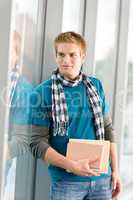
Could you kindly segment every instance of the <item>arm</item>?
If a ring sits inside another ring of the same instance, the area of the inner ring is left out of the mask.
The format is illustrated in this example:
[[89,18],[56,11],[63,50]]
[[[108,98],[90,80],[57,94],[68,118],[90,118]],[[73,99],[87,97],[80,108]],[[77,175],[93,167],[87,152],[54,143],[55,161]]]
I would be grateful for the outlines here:
[[117,196],[120,192],[121,190],[121,186],[120,179],[118,173],[118,163],[117,152],[116,135],[112,124],[112,120],[110,116],[108,103],[107,103],[104,90],[101,82],[99,80],[99,93],[101,97],[102,108],[103,114],[104,125],[105,135],[105,140],[109,140],[111,145],[110,146],[110,153],[111,163],[112,175],[111,173],[112,179],[112,187],[113,191],[112,192],[112,196],[113,198]]
[[[56,166],[70,171],[78,175],[88,176],[89,175],[98,175],[96,172],[92,171],[89,167],[90,162],[87,158],[87,160],[76,161],[68,160],[67,158],[56,151],[51,147],[50,146],[48,142],[49,132],[50,127],[52,127],[51,122],[52,124],[51,116],[48,103],[50,101],[47,101],[48,91],[44,91],[42,87],[37,87],[33,93],[31,95],[31,105],[33,105],[31,110],[32,114],[32,130],[31,134],[30,147],[32,152],[35,157],[40,158],[48,163]],[[45,89],[48,90],[49,86]],[[90,161],[92,162],[96,161],[95,159],[94,161]]]
[[49,129],[45,127],[33,126],[32,127],[32,133],[30,145],[33,155],[39,158],[40,158],[48,163],[64,169],[68,170],[73,173],[79,175],[84,176],[95,175],[93,176],[100,175],[89,168],[89,164],[96,161],[97,160],[91,161],[87,159],[78,161],[73,161],[68,159],[64,156],[53,149],[48,143]]
[[110,153],[111,165],[112,175],[111,173],[112,177],[112,197],[114,198],[118,196],[118,195],[121,191],[121,183],[118,170],[118,163],[117,150],[117,146],[116,142],[115,133],[112,125],[112,121],[110,115],[108,114],[107,113],[104,117],[104,121],[105,135],[105,139],[110,141],[111,142],[110,149]]
[[48,148],[50,147],[48,143],[49,133],[49,129],[48,127],[44,127],[35,125],[32,125],[31,130],[30,148],[33,155],[35,157],[43,159]]
[[70,160],[68,159],[64,156],[55,151],[53,148],[49,147],[47,150],[43,159],[47,162],[54,165],[65,169],[77,175],[84,176],[97,176],[100,174],[96,172],[89,168],[89,164],[96,161],[96,159],[92,161],[91,161],[88,159],[81,160],[77,161]]
[[115,198],[116,198],[121,191],[122,187],[120,177],[119,178],[118,165],[117,151],[117,147],[116,143],[111,143],[110,153],[111,161],[112,177],[112,189],[113,189],[112,193],[112,197]]
[[116,143],[111,143],[110,150],[111,164],[112,173],[114,173],[118,174],[118,164],[117,151],[117,147]]

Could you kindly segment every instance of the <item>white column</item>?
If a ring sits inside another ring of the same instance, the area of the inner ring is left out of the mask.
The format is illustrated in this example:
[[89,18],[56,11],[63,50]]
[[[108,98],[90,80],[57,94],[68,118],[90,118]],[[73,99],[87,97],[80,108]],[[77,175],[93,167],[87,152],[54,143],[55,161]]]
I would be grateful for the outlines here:
[[43,63],[43,67],[42,80],[44,80],[48,78],[51,74],[52,70],[56,68],[56,64],[54,60],[54,49],[53,42],[55,37],[61,32],[62,28],[63,9],[63,0],[54,1],[52,0],[48,0],[47,3],[46,19],[45,26],[45,30],[44,47],[44,52]]
[[97,14],[98,0],[86,0],[86,7],[85,14],[84,31],[84,35],[87,42],[87,48],[88,48],[86,61],[85,63],[84,72],[87,74],[93,74],[94,66],[94,62],[95,48],[96,32],[97,18]]
[[118,42],[117,62],[116,79],[115,86],[114,103],[114,107],[113,111],[114,115],[114,124],[117,137],[118,144],[119,150],[119,157],[120,159],[122,141],[123,137],[124,129],[124,109],[126,96],[127,86],[128,71],[127,60],[127,52],[128,38],[128,34],[129,14],[129,0],[121,0],[120,13],[119,35]]
[[1,0],[0,3],[0,68],[1,72],[0,79],[0,194],[1,198],[0,199],[2,200],[2,189],[3,179],[4,155],[4,137],[6,134],[7,128],[7,122],[8,118],[6,117],[7,113],[7,108],[2,100],[2,92],[6,86],[7,84],[7,76],[8,68],[9,50],[9,45],[10,27],[11,9],[12,0]]

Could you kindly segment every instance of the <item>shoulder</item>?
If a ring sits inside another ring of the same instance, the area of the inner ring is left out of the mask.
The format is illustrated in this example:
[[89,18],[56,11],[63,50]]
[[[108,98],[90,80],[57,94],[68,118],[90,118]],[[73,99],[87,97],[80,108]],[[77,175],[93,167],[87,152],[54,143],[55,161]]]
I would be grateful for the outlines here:
[[38,91],[43,89],[44,90],[50,89],[52,84],[52,80],[51,79],[47,79],[49,80],[46,80],[41,83],[35,87],[35,91],[36,89]]
[[93,85],[98,89],[100,89],[102,87],[102,83],[101,80],[94,76],[88,76],[88,78],[87,76],[88,80],[90,80]]
[[104,88],[101,80],[94,76],[88,76],[88,78],[94,86],[96,89],[99,95],[103,98],[105,95]]
[[34,88],[34,92],[36,92],[42,94],[47,94],[47,96],[50,92],[51,93],[52,80],[51,79],[47,79],[49,80],[46,80],[41,83]]
[[34,99],[38,101],[42,101],[42,100],[47,102],[50,101],[51,93],[51,89],[52,81],[53,80],[50,79],[46,80],[41,83],[35,87],[34,88],[31,96],[31,100],[32,98],[34,102]]

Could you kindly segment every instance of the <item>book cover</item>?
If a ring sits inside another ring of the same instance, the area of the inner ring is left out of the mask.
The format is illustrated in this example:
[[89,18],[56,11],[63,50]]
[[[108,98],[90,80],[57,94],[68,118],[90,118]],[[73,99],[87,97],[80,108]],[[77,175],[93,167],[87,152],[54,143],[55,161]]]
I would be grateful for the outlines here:
[[110,142],[108,141],[94,140],[76,139],[70,139],[67,148],[67,152],[66,156],[70,159],[75,160],[90,159],[90,161],[96,159],[97,159],[96,162],[90,164],[90,168],[98,170],[101,173],[107,173],[108,171],[109,152],[110,146]]

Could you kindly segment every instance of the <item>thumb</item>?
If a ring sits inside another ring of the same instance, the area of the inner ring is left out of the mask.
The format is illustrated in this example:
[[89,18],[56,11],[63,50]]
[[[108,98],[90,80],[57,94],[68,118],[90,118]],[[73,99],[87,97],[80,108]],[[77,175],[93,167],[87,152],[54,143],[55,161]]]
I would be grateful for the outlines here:
[[117,183],[115,178],[112,178],[112,189],[115,190],[116,189],[116,185]]

